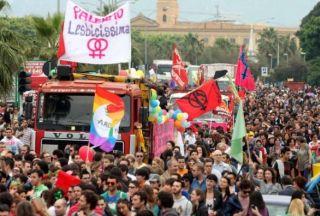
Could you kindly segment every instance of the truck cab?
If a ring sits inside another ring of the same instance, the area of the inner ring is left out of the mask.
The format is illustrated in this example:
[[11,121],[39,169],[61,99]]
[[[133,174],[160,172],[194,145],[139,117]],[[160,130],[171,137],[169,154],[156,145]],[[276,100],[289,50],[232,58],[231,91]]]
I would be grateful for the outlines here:
[[169,82],[171,79],[172,62],[172,60],[154,60],[153,63],[153,67],[156,73],[157,79],[157,80],[161,82]]
[[35,148],[37,153],[44,151],[52,152],[55,149],[64,149],[67,144],[84,145],[88,145],[90,127],[90,123],[92,115],[93,103],[95,91],[97,85],[121,97],[125,105],[125,115],[121,121],[119,131],[119,136],[115,146],[114,150],[126,153],[130,153],[130,146],[135,144],[131,142],[130,136],[134,133],[134,123],[139,121],[139,113],[141,105],[141,91],[138,85],[129,83],[111,82],[100,80],[82,80],[64,81],[55,80],[46,82],[39,90],[38,93],[35,116],[35,124],[34,128],[36,133]]

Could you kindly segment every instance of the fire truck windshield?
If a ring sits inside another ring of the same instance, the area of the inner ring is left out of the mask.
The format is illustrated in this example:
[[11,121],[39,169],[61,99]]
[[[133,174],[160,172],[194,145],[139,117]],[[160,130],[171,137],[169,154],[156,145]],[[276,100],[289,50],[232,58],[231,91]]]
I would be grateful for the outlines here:
[[[90,129],[90,122],[92,115],[92,111],[93,105],[94,95],[88,94],[77,94],[45,93],[40,94],[38,109],[37,128],[41,130],[63,130],[84,131],[88,132]],[[125,106],[125,115],[122,120],[119,127],[120,132],[125,132],[130,130],[130,96],[126,95],[120,95],[124,102]]]

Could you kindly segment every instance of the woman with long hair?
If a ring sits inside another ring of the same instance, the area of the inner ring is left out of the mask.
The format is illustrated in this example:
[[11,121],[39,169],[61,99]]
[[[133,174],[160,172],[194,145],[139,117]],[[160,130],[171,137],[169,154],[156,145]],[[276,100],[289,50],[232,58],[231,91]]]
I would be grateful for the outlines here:
[[259,191],[255,191],[251,193],[250,198],[250,207],[248,211],[248,216],[269,216],[269,213],[264,201],[262,195]]
[[297,151],[297,169],[300,175],[308,179],[311,168],[312,160],[312,154],[308,144],[307,143],[304,137],[298,137],[297,142],[299,146],[299,151]]
[[282,187],[278,184],[280,183],[276,183],[276,178],[275,173],[273,169],[268,167],[264,171],[264,181],[260,181],[260,192],[263,194],[277,194],[280,192],[281,188]]
[[192,216],[208,216],[208,210],[205,203],[204,198],[205,196],[203,191],[199,189],[194,189],[191,194],[191,201],[193,205],[193,207]]
[[119,200],[118,201],[116,207],[117,215],[120,216],[130,216],[134,215],[131,211],[131,205],[129,201],[125,199],[121,199]]
[[297,198],[295,199],[293,199],[290,204],[289,207],[287,215],[290,216],[305,216],[304,209],[304,204],[302,200]]
[[151,173],[158,174],[158,175],[162,175],[164,172],[164,164],[163,160],[159,157],[154,157],[152,161],[151,168]]
[[19,216],[36,216],[36,215],[32,206],[30,202],[28,201],[22,201],[17,205],[16,210],[16,214],[14,215]]
[[229,179],[226,177],[221,177],[219,187],[222,197],[222,204],[220,210],[219,210],[217,215],[231,216],[242,211],[242,207],[240,202],[237,197],[233,194],[230,193],[230,183],[231,185],[230,179]]

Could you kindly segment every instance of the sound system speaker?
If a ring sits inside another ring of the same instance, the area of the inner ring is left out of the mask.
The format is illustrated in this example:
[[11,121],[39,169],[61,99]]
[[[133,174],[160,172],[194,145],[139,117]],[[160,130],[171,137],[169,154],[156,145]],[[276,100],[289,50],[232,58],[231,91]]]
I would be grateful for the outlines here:
[[33,96],[26,96],[25,98],[25,102],[27,102],[32,103],[33,101]]
[[72,74],[72,70],[70,66],[64,65],[58,65],[57,68],[57,79],[60,80],[72,80],[73,78]]

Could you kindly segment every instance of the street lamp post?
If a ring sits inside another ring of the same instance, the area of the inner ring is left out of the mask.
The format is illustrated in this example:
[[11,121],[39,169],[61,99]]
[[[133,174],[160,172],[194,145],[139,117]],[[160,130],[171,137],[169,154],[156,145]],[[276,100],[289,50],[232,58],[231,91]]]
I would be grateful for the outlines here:
[[270,69],[274,68],[273,67],[273,64],[272,59],[273,55],[269,53],[268,55],[270,58]]
[[283,55],[287,57],[286,58],[287,65],[288,67],[288,53],[284,53]]

